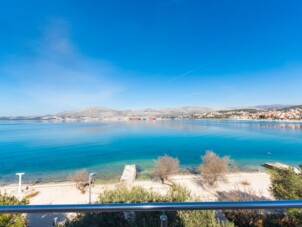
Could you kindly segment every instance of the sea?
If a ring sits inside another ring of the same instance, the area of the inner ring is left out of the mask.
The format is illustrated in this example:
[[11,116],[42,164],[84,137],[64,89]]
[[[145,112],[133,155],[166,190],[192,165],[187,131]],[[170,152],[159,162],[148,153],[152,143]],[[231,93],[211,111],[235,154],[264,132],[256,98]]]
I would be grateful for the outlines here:
[[24,179],[31,182],[64,181],[77,171],[85,169],[89,172],[96,172],[98,179],[117,179],[122,173],[125,164],[136,164],[140,172],[148,172],[154,168],[154,161],[160,156],[167,155],[178,158],[182,169],[197,168],[201,163],[201,158],[207,150],[211,150],[221,156],[229,156],[237,164],[238,168],[248,170],[261,170],[264,162],[281,162],[289,165],[298,166],[302,161],[302,122],[256,121],[224,120],[156,120],[150,121],[101,122],[93,123],[64,123],[42,122],[8,121],[0,122],[0,183],[17,182],[16,172],[25,172]]

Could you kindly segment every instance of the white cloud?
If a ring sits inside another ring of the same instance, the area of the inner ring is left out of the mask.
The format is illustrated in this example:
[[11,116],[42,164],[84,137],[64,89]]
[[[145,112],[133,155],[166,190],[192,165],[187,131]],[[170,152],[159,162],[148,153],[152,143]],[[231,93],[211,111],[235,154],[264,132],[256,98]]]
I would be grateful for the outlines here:
[[123,74],[119,70],[106,62],[101,60],[95,60],[85,56],[79,52],[69,36],[69,25],[63,20],[56,20],[51,22],[43,32],[41,39],[35,42],[31,42],[29,54],[15,56],[1,65],[0,68],[4,69],[5,74],[11,79],[22,94],[32,101],[32,105],[48,106],[50,112],[65,109],[75,108],[92,105],[103,105],[104,102],[108,102],[116,95],[123,91],[124,87],[118,83],[115,76]]

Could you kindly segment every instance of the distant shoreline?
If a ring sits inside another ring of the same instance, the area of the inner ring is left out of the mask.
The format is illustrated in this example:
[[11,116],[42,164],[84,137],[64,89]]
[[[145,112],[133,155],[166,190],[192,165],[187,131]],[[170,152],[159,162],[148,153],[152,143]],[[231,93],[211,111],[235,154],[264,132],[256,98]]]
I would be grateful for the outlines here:
[[302,123],[302,120],[295,120],[267,119],[241,119],[221,118],[192,118],[174,119],[170,118],[172,119],[165,118],[154,120],[131,120],[125,119],[121,120],[111,119],[102,120],[90,121],[82,121],[78,120],[78,121],[74,120],[70,121],[62,121],[50,120],[30,119],[6,119],[0,118],[0,123],[3,122],[31,122],[52,123],[88,123],[109,122],[146,122],[167,121],[182,121],[189,120],[196,121],[205,120],[212,121],[210,120],[221,121],[236,121],[240,122],[241,121],[262,122],[268,122],[289,123]]
[[146,120],[154,120],[188,119],[192,120],[197,119],[211,119],[250,120],[286,121],[294,122],[298,122],[302,121],[302,105],[286,105],[274,104],[272,105],[265,105],[245,107],[227,108],[211,108],[199,106],[188,106],[178,107],[156,108],[134,109],[119,110],[101,107],[93,107],[81,109],[71,110],[61,112],[52,114],[45,114],[26,116],[19,115],[11,116],[4,116],[0,117],[0,120],[33,120],[66,122],[87,122],[111,121]]

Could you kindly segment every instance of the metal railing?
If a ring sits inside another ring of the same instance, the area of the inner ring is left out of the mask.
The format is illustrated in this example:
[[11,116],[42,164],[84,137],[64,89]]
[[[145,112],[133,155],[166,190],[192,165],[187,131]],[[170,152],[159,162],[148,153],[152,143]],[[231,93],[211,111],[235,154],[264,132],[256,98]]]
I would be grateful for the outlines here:
[[276,200],[274,201],[251,201],[229,202],[177,202],[173,203],[169,202],[165,203],[135,203],[95,204],[77,204],[55,205],[22,205],[4,206],[0,206],[0,213],[57,213],[80,212],[123,212],[140,211],[144,212],[149,211],[159,211],[163,212],[163,215],[160,216],[161,226],[167,226],[167,217],[164,213],[166,211],[191,210],[224,210],[229,209],[233,210],[238,209],[274,209],[297,208],[302,208],[302,200]]

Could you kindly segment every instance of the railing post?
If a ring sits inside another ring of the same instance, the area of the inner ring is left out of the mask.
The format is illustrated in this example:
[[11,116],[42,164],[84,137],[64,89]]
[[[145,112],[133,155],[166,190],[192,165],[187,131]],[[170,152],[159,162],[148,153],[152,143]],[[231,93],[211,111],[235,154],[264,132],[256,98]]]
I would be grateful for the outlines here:
[[168,219],[164,212],[163,213],[160,217],[161,223],[161,227],[167,227],[168,225]]
[[56,226],[58,222],[58,217],[54,217],[53,221],[53,225]]

